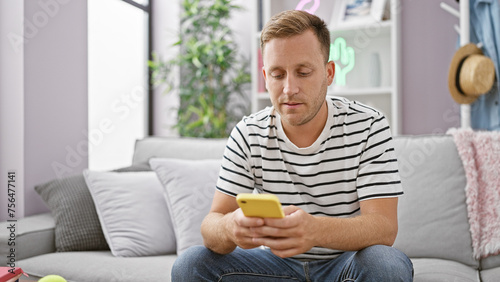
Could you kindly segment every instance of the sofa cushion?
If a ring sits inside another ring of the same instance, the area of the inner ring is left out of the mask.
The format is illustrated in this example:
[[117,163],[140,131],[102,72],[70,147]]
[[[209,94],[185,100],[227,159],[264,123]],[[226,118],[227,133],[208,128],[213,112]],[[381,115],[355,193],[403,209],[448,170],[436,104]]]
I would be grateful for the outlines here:
[[399,232],[394,246],[403,251],[411,258],[435,258],[448,259],[478,268],[478,261],[473,260],[471,236],[469,232],[469,228],[465,198],[465,189],[466,181],[463,167],[452,136],[434,136],[402,137],[395,138],[395,147],[400,169],[400,173],[405,194],[400,198],[398,207],[399,227]]
[[40,195],[50,209],[56,223],[55,230],[55,244],[57,252],[72,251],[103,250],[109,250],[97,214],[95,210],[95,206],[82,174],[81,174],[53,180],[35,187],[35,189]]
[[175,238],[171,221],[167,206],[163,197],[163,187],[154,172],[106,172],[85,170],[84,174],[87,184],[94,201],[104,234],[113,255],[123,257],[160,255],[175,252]]
[[452,261],[437,259],[412,259],[415,274],[414,279],[415,282],[453,282],[457,281],[466,282],[479,282],[479,275],[478,271],[460,263]]
[[202,245],[203,241],[200,230],[201,223],[210,210],[221,163],[221,159],[211,160],[191,160],[169,159],[157,159],[153,158],[150,161],[151,166],[156,172],[164,187],[164,194],[173,222],[177,246],[177,254],[181,254],[185,250],[191,246],[196,245]]
[[152,171],[148,161],[143,161],[145,162],[137,162],[130,166],[118,168],[119,169],[111,170],[114,172],[135,172],[148,171]]
[[480,274],[482,282],[498,282],[500,279],[500,267],[496,267],[496,268],[484,270],[481,270]]
[[481,269],[485,269],[500,268],[500,254],[495,256],[490,256],[483,259],[482,258],[480,262],[481,264]]
[[113,256],[110,251],[90,251],[86,252],[76,252],[52,253],[38,256],[18,261],[17,265],[30,275],[30,278],[40,278],[50,274],[56,274],[61,276],[69,282],[126,282],[149,281],[171,281],[170,274],[172,266],[177,256],[175,255],[170,255],[146,257],[134,257],[122,258]]

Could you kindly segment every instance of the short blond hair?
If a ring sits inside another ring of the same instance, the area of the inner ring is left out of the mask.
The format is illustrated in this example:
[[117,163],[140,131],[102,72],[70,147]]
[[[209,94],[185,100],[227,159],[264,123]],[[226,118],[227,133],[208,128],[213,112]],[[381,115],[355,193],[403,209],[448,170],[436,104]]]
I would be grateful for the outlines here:
[[260,43],[262,52],[264,53],[265,44],[271,40],[277,38],[284,38],[302,34],[303,33],[308,30],[312,30],[320,42],[321,50],[325,59],[325,63],[328,62],[330,47],[330,34],[326,24],[323,20],[316,16],[304,11],[294,10],[287,10],[279,13],[273,16],[265,25],[261,33]]

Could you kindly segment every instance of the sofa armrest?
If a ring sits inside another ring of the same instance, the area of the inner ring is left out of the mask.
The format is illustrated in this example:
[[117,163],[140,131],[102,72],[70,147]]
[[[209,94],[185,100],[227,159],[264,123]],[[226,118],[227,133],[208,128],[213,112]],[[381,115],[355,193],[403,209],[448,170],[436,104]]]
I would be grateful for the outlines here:
[[55,222],[50,213],[41,214],[30,216],[20,219],[15,222],[2,222],[0,226],[0,265],[5,266],[12,266],[8,263],[14,263],[19,260],[47,253],[55,252]]

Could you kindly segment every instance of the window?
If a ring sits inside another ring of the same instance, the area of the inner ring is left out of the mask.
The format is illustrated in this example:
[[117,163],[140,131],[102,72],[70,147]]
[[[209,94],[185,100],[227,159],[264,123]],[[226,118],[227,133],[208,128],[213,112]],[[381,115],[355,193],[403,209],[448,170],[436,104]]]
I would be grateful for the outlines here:
[[150,127],[148,104],[149,98],[149,72],[147,66],[149,53],[150,8],[148,0],[135,1],[127,0],[88,0],[88,46],[89,116],[88,138],[89,142],[89,168],[96,170],[106,170],[130,165],[131,163],[135,140],[142,138],[147,135]]

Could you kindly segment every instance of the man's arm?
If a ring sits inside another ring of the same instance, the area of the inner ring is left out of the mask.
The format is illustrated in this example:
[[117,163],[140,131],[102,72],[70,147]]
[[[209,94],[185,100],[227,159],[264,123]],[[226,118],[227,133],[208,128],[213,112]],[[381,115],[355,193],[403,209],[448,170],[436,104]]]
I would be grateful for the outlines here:
[[281,257],[290,257],[307,251],[315,246],[341,250],[359,250],[372,245],[380,244],[389,246],[393,244],[397,234],[397,198],[385,198],[368,200],[360,202],[361,215],[351,218],[316,217],[306,213],[302,209],[292,206],[284,207],[287,216],[283,219],[265,219],[265,226],[252,228],[253,240],[254,244],[268,246],[275,254]]
[[360,202],[361,215],[351,218],[337,218],[312,216],[301,209],[294,206],[288,206],[283,209],[287,216],[283,219],[265,219],[245,217],[239,208],[234,197],[216,191],[210,212],[203,221],[201,228],[205,246],[215,252],[225,254],[232,252],[238,246],[247,249],[263,245],[267,246],[277,255],[281,257],[288,257],[303,253],[315,246],[341,250],[359,250],[369,246],[378,244],[387,245],[393,244],[397,234],[397,198],[372,199]]
[[202,222],[201,228],[201,232],[204,239],[204,243],[206,247],[217,253],[226,254],[231,252],[238,246],[245,249],[255,248],[261,245],[253,243],[253,238],[256,234],[252,234],[251,228],[264,225],[264,219],[245,217],[237,205],[236,198],[216,191],[214,197],[211,209],[209,213]]
[[[398,231],[397,208],[398,198],[384,198],[382,199],[373,199],[360,202],[361,211],[361,215],[353,218],[339,219],[336,227],[342,230],[347,230],[347,232],[335,232],[336,236],[326,236],[323,238],[319,238],[320,243],[324,244],[330,248],[338,249],[337,245],[342,246],[341,250],[359,250],[372,245],[383,245],[392,246],[395,240]],[[327,234],[329,230],[321,230],[320,234]],[[326,218],[317,218],[320,220],[326,220]],[[321,223],[319,226],[323,226]]]

